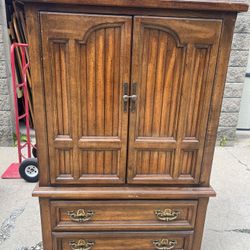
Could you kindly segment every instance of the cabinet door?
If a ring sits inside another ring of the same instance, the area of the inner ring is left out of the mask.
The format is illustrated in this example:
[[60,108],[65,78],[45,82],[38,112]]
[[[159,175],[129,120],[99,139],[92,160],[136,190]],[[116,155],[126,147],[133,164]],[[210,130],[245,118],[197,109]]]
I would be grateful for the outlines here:
[[203,150],[210,103],[212,93],[221,27],[221,20],[215,20],[187,18],[141,17],[137,16],[134,20],[132,76],[132,83],[137,83],[137,106],[135,112],[130,113],[130,123],[128,183],[179,184],[195,184],[199,183],[203,154]]
[[123,92],[122,87],[124,82],[129,82],[130,74],[130,68],[131,18],[120,16],[94,15],[40,12],[42,45],[47,122],[47,129],[49,148],[51,184],[80,184],[123,183],[125,179],[128,120],[128,112],[123,112],[122,101]]

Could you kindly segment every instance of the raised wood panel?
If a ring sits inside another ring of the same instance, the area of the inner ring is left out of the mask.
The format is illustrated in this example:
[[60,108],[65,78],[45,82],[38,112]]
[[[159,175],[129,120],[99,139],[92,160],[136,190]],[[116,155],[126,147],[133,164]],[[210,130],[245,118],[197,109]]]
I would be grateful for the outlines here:
[[[189,201],[184,200],[180,201],[175,201],[171,200],[165,201],[100,201],[51,201],[51,213],[54,214],[52,225],[54,231],[89,231],[96,230],[94,231],[103,230],[107,231],[124,230],[172,230],[192,230],[194,226],[196,215],[197,201],[193,200]],[[78,213],[76,212],[83,209],[86,213],[93,212],[89,220],[80,222],[75,221],[70,217],[69,212]],[[172,220],[167,221],[159,220],[154,211],[165,211],[165,209],[169,209],[177,214],[176,217],[172,217]]]
[[136,153],[136,174],[139,175],[145,175],[150,174],[161,175],[161,176],[165,175],[170,176],[173,170],[172,167],[173,167],[174,155],[174,151],[169,151],[153,150],[149,151],[143,150],[137,150]]
[[[132,18],[128,17],[97,15],[93,15],[40,12],[41,24],[45,91],[48,131],[51,184],[112,183],[124,183],[125,179],[128,121],[128,113],[122,110],[122,83],[129,82],[130,74],[130,55]],[[68,150],[72,161],[70,167],[68,161]],[[74,27],[81,27],[80,31]]]
[[[202,120],[206,121],[207,113],[207,107],[204,107],[203,103],[207,104],[209,99],[210,99],[210,95],[206,94],[206,91],[209,91],[209,94],[212,92],[208,90],[207,81],[208,67],[210,52],[211,46],[205,47],[201,47],[195,46],[194,48],[193,63],[191,71],[191,81],[190,92],[187,104],[187,109],[185,126],[185,134],[184,132],[185,137],[199,139],[201,134],[199,133],[204,133],[204,131],[200,131],[201,127]],[[205,115],[205,120],[204,118]]]
[[174,38],[167,33],[159,29],[154,29],[150,27],[145,27],[143,30],[143,37],[141,47],[142,47],[141,70],[142,71],[140,87],[141,91],[139,94],[139,108],[140,106],[138,121],[138,137],[176,137],[178,112],[178,104],[180,99],[179,80],[180,74],[175,74],[176,71],[179,72],[182,66],[184,57],[184,47],[176,47],[176,42]]
[[50,42],[50,51],[52,52],[51,57],[51,74],[53,78],[52,92],[51,94],[54,101],[53,104],[53,122],[52,124],[54,132],[54,136],[62,135],[66,135],[71,136],[72,134],[71,120],[70,99],[70,87],[68,75],[69,73],[69,68],[67,63],[69,54],[69,45],[67,40],[63,40],[51,39]]
[[56,164],[56,168],[58,172],[57,175],[64,178],[73,179],[73,174],[72,176],[73,170],[73,150],[71,149],[65,150],[60,149],[56,149],[55,157],[57,158],[55,160]]
[[[160,241],[163,239],[171,241],[175,241],[176,243],[172,249],[177,250],[192,250],[192,231],[171,232],[159,232],[155,231],[143,232],[135,232],[126,232],[99,233],[53,233],[53,249],[71,250],[70,243],[74,242],[75,243],[80,244],[84,241],[79,242],[79,240],[83,240],[90,243],[93,241],[92,248],[98,250],[125,250],[140,250],[138,249],[149,250],[156,249],[156,248],[153,242],[156,241]],[[167,244],[165,247],[172,247]],[[161,249],[168,249],[166,248],[158,248]]]
[[190,71],[191,76],[190,77],[189,88],[190,86],[189,92],[188,99],[186,103],[185,127],[184,134],[185,138],[199,139],[204,133],[204,126],[201,125],[207,121],[208,110],[208,106],[211,95],[211,86],[208,86],[207,80],[208,76],[208,70],[209,62],[210,58],[211,46],[204,47],[196,45],[192,50],[193,56],[192,54],[193,60],[192,65]]
[[180,178],[184,177],[188,178],[188,175],[191,179],[195,177],[196,165],[197,165],[196,160],[197,162],[197,150],[190,151],[186,151],[184,149],[181,154],[180,167],[181,171],[180,176]]
[[121,52],[121,27],[119,24],[112,27],[100,28],[93,32],[88,37],[87,42],[78,42],[80,58],[79,77],[81,89],[81,126],[82,124],[81,132],[82,136],[119,136],[120,134],[119,126],[121,121],[120,106],[120,88],[121,84],[119,84],[121,80],[120,77],[121,66],[120,62]]
[[195,184],[199,182],[204,143],[215,70],[221,27],[221,20],[206,20],[186,18],[175,18],[135,17],[134,22],[132,74],[132,82],[136,82],[138,91],[137,110],[130,114],[129,166],[128,171],[128,183],[181,184]]
[[120,151],[116,150],[87,150],[83,150],[81,153],[81,178],[87,178],[89,177],[84,175],[91,175],[95,174],[100,175],[114,175],[118,178],[119,165]]

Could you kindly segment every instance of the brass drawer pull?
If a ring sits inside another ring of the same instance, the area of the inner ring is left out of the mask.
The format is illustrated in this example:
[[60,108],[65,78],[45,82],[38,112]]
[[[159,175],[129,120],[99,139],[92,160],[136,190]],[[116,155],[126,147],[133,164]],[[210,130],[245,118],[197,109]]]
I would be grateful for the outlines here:
[[93,241],[88,241],[83,239],[79,239],[81,240],[78,240],[78,242],[74,241],[70,241],[69,243],[69,247],[70,246],[72,250],[88,250],[92,249],[93,245],[94,247],[95,242]]
[[176,240],[160,239],[162,240],[157,240],[153,241],[153,243],[156,249],[159,250],[168,250],[172,249],[177,245],[177,241]]
[[167,221],[172,221],[176,219],[177,219],[177,218],[180,213],[179,211],[175,211],[170,209],[164,209],[166,210],[161,211],[163,210],[155,210],[154,212],[158,220]]
[[76,211],[68,211],[67,213],[70,217],[72,221],[78,222],[82,222],[89,221],[92,217],[94,215],[94,211],[90,210],[86,211],[83,209],[79,209]]

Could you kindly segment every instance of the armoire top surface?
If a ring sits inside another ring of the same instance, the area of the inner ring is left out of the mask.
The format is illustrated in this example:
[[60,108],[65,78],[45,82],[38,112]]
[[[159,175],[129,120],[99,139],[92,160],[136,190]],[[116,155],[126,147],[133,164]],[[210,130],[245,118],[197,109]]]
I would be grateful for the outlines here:
[[222,11],[243,12],[248,10],[248,5],[246,1],[242,0],[23,0],[23,2],[37,3],[72,4],[95,5],[106,6],[129,7],[134,7],[157,8],[178,9],[191,10],[201,10]]

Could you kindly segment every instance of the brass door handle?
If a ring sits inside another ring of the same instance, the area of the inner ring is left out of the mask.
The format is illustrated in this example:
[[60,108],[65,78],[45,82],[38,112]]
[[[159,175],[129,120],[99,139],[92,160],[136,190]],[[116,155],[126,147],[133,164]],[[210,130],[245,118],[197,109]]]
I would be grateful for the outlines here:
[[94,211],[90,210],[86,211],[83,209],[79,209],[76,211],[68,211],[67,213],[72,221],[78,222],[82,222],[89,221],[92,217],[94,215]]
[[161,240],[157,240],[153,241],[153,245],[155,246],[155,249],[160,250],[170,250],[174,248],[177,244],[177,241],[176,240],[162,239]]
[[154,212],[158,220],[165,221],[172,221],[176,219],[177,219],[177,218],[180,213],[179,211],[175,211],[170,209],[166,209],[164,210],[155,210]]
[[93,247],[95,243],[94,241],[90,241],[82,239],[78,240],[77,242],[75,241],[69,241],[69,246],[70,246],[72,250],[89,250],[93,248],[91,247]]

